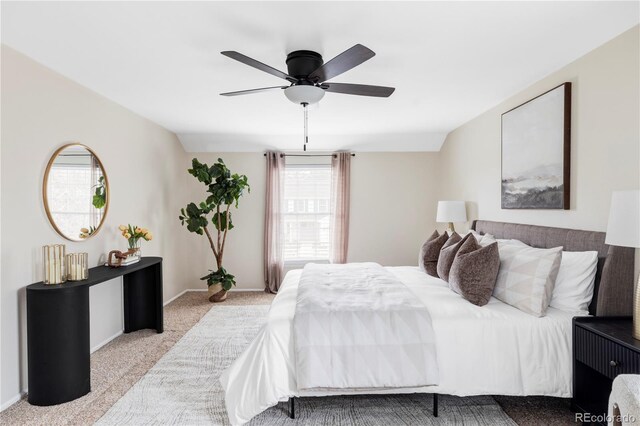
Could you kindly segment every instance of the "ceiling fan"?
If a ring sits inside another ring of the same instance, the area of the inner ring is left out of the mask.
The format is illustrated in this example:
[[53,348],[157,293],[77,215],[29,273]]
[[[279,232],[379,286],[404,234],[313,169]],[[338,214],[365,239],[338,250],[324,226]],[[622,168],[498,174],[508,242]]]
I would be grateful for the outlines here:
[[286,62],[288,74],[235,51],[223,51],[221,54],[250,66],[288,81],[291,85],[285,86],[277,86],[230,92],[220,94],[224,96],[236,96],[274,90],[283,90],[288,99],[297,104],[301,104],[305,107],[321,100],[326,92],[375,97],[389,97],[396,88],[380,86],[327,82],[331,79],[359,65],[375,56],[374,52],[361,44],[357,44],[325,63],[321,55],[317,52],[306,50],[293,51],[287,55]]

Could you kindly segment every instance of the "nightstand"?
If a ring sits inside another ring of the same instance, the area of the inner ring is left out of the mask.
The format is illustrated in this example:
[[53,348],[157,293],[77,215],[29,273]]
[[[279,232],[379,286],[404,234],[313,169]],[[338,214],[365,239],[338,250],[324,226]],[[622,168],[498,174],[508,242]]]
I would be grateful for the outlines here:
[[605,424],[608,408],[608,399],[611,391],[613,379],[620,374],[640,374],[640,341],[632,338],[632,317],[576,317],[573,321],[573,390],[572,409],[577,413],[588,413],[594,416],[603,416]]

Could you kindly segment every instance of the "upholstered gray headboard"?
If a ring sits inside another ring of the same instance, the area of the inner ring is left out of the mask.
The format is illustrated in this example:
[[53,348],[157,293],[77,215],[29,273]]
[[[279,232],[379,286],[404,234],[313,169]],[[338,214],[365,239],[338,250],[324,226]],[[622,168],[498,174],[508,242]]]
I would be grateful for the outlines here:
[[518,239],[531,246],[542,248],[549,248],[563,246],[565,251],[598,251],[598,263],[593,300],[589,308],[591,315],[602,316],[632,316],[634,257],[634,250],[630,248],[605,245],[605,232],[600,232],[510,223],[477,220],[473,222],[472,228],[482,234],[487,233],[502,239]]

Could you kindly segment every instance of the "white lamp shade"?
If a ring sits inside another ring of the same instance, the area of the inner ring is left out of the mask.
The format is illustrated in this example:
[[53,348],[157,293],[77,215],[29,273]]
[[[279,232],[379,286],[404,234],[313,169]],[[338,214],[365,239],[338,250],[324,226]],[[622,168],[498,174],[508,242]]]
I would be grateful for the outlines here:
[[614,191],[612,195],[610,212],[605,243],[610,245],[628,247],[640,248],[640,190],[629,190],[627,191]]
[[295,85],[289,87],[284,90],[286,97],[292,102],[299,104],[306,103],[310,105],[315,103],[319,101],[324,97],[325,91],[318,87],[310,85]]
[[438,204],[436,222],[450,222],[454,223],[465,222],[467,221],[466,209],[464,201],[439,201]]

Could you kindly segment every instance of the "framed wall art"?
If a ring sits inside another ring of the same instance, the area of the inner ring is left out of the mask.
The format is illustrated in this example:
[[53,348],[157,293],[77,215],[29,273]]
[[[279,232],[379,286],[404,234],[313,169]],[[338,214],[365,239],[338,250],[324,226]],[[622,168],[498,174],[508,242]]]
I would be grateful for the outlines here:
[[566,82],[502,114],[502,145],[501,204],[503,209],[570,209],[570,159],[571,83]]

